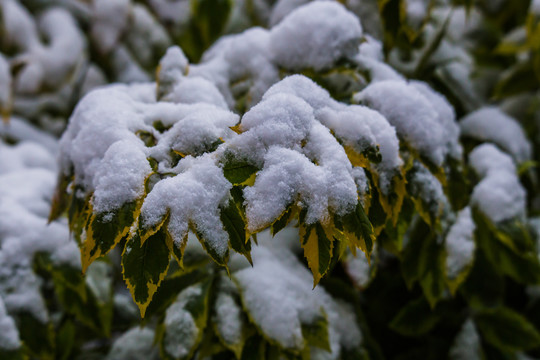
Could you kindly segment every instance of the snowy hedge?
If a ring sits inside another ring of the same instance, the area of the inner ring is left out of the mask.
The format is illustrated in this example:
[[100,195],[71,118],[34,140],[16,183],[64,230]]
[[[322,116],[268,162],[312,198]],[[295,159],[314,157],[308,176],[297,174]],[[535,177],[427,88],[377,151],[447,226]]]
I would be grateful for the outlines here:
[[0,4],[0,106],[5,124],[1,129],[0,162],[0,358],[219,359],[381,359],[385,358],[522,359],[540,357],[540,217],[537,164],[540,144],[539,55],[540,5],[539,1],[455,2],[440,0],[258,1],[30,1],[6,0]]

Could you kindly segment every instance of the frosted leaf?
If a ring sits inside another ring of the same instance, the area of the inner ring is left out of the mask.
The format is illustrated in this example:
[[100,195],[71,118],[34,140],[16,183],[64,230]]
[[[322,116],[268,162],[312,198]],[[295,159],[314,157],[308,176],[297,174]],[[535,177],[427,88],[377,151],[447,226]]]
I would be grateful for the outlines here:
[[30,141],[38,144],[45,148],[46,151],[52,154],[58,152],[58,141],[51,135],[31,125],[24,119],[17,117],[11,116],[9,124],[0,124],[0,136],[11,138],[17,141]]
[[357,203],[357,194],[356,185],[352,176],[352,167],[348,158],[343,148],[330,133],[329,129],[318,123],[316,123],[311,129],[305,145],[303,149],[304,154],[319,166],[324,172],[327,191],[328,203],[329,209],[338,216],[344,215],[353,211]]
[[[72,15],[67,11],[61,8],[53,8],[45,10],[38,18],[36,24],[28,13],[18,2],[11,0],[2,2],[2,10],[7,43],[22,51],[12,60],[13,64],[20,63],[22,67],[13,81],[15,93],[29,95],[38,93],[44,88],[58,89],[73,72],[81,60],[86,46],[86,42]],[[42,39],[46,39],[46,43],[42,43]]]
[[154,344],[154,331],[148,328],[135,327],[127,331],[115,340],[105,360],[144,360],[159,359],[159,350]]
[[241,127],[245,132],[228,143],[228,149],[243,158],[248,159],[254,164],[261,167],[264,161],[265,154],[269,147],[277,145],[288,148],[300,149],[301,143],[306,137],[309,131],[315,122],[312,108],[304,101],[298,97],[284,94],[277,94],[262,101],[245,114],[242,119]]
[[511,173],[516,173],[517,169],[511,157],[497,148],[497,147],[492,144],[481,144],[473,149],[469,155],[469,163],[479,177],[483,178],[489,175],[490,172],[497,171],[501,171]]
[[331,98],[329,93],[310,79],[301,75],[291,75],[278,82],[268,89],[264,95],[263,100],[265,100],[275,95],[282,94],[286,94],[293,95],[302,99],[308,103],[313,108],[316,113],[325,107],[336,108],[340,106],[338,102]]
[[41,294],[41,281],[35,274],[32,267],[35,254],[41,252],[50,254],[55,263],[80,269],[80,257],[75,244],[70,239],[69,232],[65,220],[48,225],[47,218],[50,207],[50,198],[56,182],[54,170],[53,155],[36,143],[23,142],[13,148],[0,144],[0,154],[4,149],[17,153],[23,151],[36,151],[36,156],[29,156],[32,160],[26,160],[27,155],[11,157],[12,164],[0,174],[0,295],[9,312],[26,312],[42,323],[48,322],[48,313]]
[[352,175],[354,179],[360,199],[362,206],[365,206],[365,201],[369,194],[370,190],[370,184],[365,171],[363,167],[353,167],[352,171]]
[[18,331],[14,321],[7,313],[4,303],[0,295],[0,350],[15,350],[22,346],[21,345]]
[[228,235],[223,228],[220,219],[220,207],[229,197],[229,191],[232,186],[225,178],[222,169],[217,166],[211,156],[205,155],[198,158],[187,157],[180,161],[178,168],[179,175],[162,180],[156,184],[145,199],[141,209],[142,227],[151,227],[161,222],[168,211],[169,215],[168,229],[176,244],[180,245],[187,234],[189,222],[193,223],[200,234],[210,243],[213,250],[217,252],[219,256],[224,256],[228,249]]
[[199,104],[193,111],[189,111],[183,118],[179,119],[168,131],[163,134],[154,148],[149,150],[155,159],[160,159],[163,154],[173,150],[185,155],[190,154],[199,155],[207,151],[214,150],[210,148],[217,142],[221,142],[221,139],[227,139],[231,137],[233,131],[228,128],[235,125],[238,121],[239,117],[231,112],[206,104]]
[[0,142],[0,174],[6,173],[28,168],[40,168],[52,170],[55,170],[56,166],[54,157],[38,144],[30,141],[22,141],[13,146],[7,146]]
[[393,176],[397,174],[402,164],[402,161],[399,154],[399,142],[395,130],[380,113],[363,106],[354,105],[352,106],[343,106],[337,111],[327,108],[320,111],[317,118],[334,133],[345,145],[350,147],[360,154],[368,150],[379,150],[381,157],[381,162],[373,165],[380,172],[380,184],[382,189],[386,194],[390,189],[390,182]]
[[128,27],[129,15],[131,5],[130,0],[95,0],[93,3],[93,8],[91,34],[98,49],[103,54],[108,54],[118,43],[123,31]]
[[[235,91],[235,87],[240,86],[241,93],[248,91],[245,95],[247,108],[260,101],[265,91],[280,79],[279,72],[276,66],[272,63],[269,48],[270,35],[268,30],[257,27],[253,27],[239,34],[225,36],[220,39],[204,54],[202,63],[191,68],[189,76],[198,76],[206,78],[214,83],[227,100],[229,106],[234,106],[235,101],[232,95]],[[243,89],[242,84],[246,84],[249,89]]]
[[93,208],[95,212],[100,213],[116,210],[122,207],[123,204],[133,201],[144,195],[145,179],[152,171],[141,145],[126,140],[124,141],[118,141],[109,147],[96,171],[94,179],[94,185]]
[[467,318],[461,329],[454,341],[449,354],[449,358],[453,360],[478,360],[483,359],[480,340],[480,337],[472,320]]
[[164,27],[157,20],[147,7],[141,4],[136,3],[132,5],[129,26],[129,30],[125,35],[124,40],[142,66],[154,68],[155,64],[155,56],[161,56],[163,52],[171,42],[169,36]]
[[377,60],[370,57],[364,56],[362,54],[358,54],[353,60],[356,65],[358,66],[358,70],[368,73],[370,78],[373,83],[383,81],[389,80],[400,81],[405,81],[404,77],[390,66],[382,61]]
[[172,305],[167,308],[164,321],[165,333],[163,341],[163,345],[166,353],[175,358],[183,358],[190,354],[191,349],[195,344],[202,329],[199,329],[191,313],[186,309],[186,305],[194,298],[201,296],[202,290],[200,286],[196,285],[183,290]]
[[460,129],[456,121],[456,117],[454,109],[445,97],[431,89],[427,83],[419,81],[412,81],[408,84],[416,89],[427,98],[438,115],[438,123],[441,124],[444,130],[444,135],[446,139],[446,145],[448,149],[448,153],[455,159],[460,160],[462,155],[462,148],[459,142]]
[[252,250],[254,266],[236,272],[233,276],[240,288],[243,303],[251,318],[259,329],[269,338],[285,348],[300,350],[305,346],[301,327],[314,321],[320,314],[321,307],[327,315],[329,324],[329,337],[333,358],[338,358],[342,348],[351,349],[361,344],[362,335],[355,321],[355,317],[350,305],[332,299],[320,286],[312,290],[312,274],[284,247],[275,252],[263,246],[259,246]]
[[475,225],[473,221],[470,208],[467,207],[459,212],[456,222],[452,226],[446,237],[445,246],[447,255],[446,262],[446,273],[449,279],[454,279],[468,266],[472,263],[475,249],[474,235]]
[[223,109],[228,109],[226,101],[215,85],[211,82],[201,77],[187,77],[178,82],[174,87],[171,92],[162,98],[163,101],[168,101],[178,103],[190,104],[199,103],[204,103],[211,104]]
[[257,177],[254,186],[245,188],[244,195],[246,202],[246,214],[248,221],[248,230],[252,232],[267,226],[286,210],[287,206],[295,200],[297,196],[307,209],[306,223],[313,223],[318,220],[328,219],[328,208],[327,187],[324,170],[311,162],[308,158],[296,151],[272,146],[266,154],[264,167]]
[[359,49],[359,54],[357,55],[382,62],[384,61],[383,45],[382,42],[378,40],[369,34],[364,34],[364,39],[365,41],[360,44]]
[[418,90],[413,86],[401,81],[388,80],[370,84],[367,88],[355,96],[355,100],[361,102],[371,108],[380,112],[396,129],[398,135],[423,156],[437,166],[441,166],[448,151],[446,146],[448,133],[439,119],[439,115],[428,99]]
[[340,4],[336,2],[324,2],[311,2],[296,9],[288,15],[278,24],[272,28],[270,36],[270,48],[275,62],[280,66],[290,70],[298,70],[311,68],[317,71],[330,67],[339,59],[353,56],[358,50],[362,34],[362,29],[357,17],[348,11]]
[[72,166],[77,177],[77,182],[89,190],[93,189],[94,178],[109,147],[119,140],[131,141],[133,147],[141,147],[142,143],[133,132],[148,128],[144,123],[144,119],[134,107],[135,101],[125,90],[123,86],[113,86],[96,90],[85,96],[76,108],[71,118],[67,129],[64,133],[60,142],[60,163],[64,172]]
[[422,200],[427,205],[426,209],[432,217],[437,217],[441,215],[445,204],[447,200],[440,182],[424,165],[417,161],[414,162],[413,169],[410,173],[410,180],[408,186],[410,186],[410,194]]
[[169,23],[173,25],[175,30],[182,30],[184,26],[188,24],[191,15],[190,8],[190,1],[180,1],[158,0],[149,0],[148,2],[159,18],[163,23]]
[[222,292],[219,292],[215,302],[215,315],[216,329],[226,344],[239,344],[242,340],[243,333],[244,327],[243,329],[242,309],[231,294]]
[[[354,256],[348,250],[346,260],[342,262],[346,272],[353,281],[354,285],[362,289],[366,287],[369,283],[372,277],[373,262],[371,266],[364,252],[360,251]],[[376,254],[376,247],[371,256],[372,261],[374,261]]]
[[516,168],[509,156],[499,150],[494,146],[490,144],[484,144],[475,148],[469,155],[469,162],[477,174],[481,177],[481,181],[474,187],[470,203],[477,206],[495,223],[517,217],[523,219],[526,214],[526,192],[519,180],[516,174]]
[[166,95],[170,94],[173,90],[174,86],[182,80],[187,75],[189,63],[184,53],[180,47],[176,46],[172,46],[167,49],[166,54],[161,58],[158,69],[157,74],[158,89],[157,92],[157,98],[161,100]]
[[309,2],[309,0],[278,0],[272,8],[270,16],[269,23],[272,27],[279,23],[281,21],[290,13],[300,6],[301,6]]
[[523,219],[526,214],[526,193],[515,174],[502,171],[492,173],[475,186],[471,198],[471,204],[479,207],[488,218],[495,223],[514,218],[518,218]]
[[466,137],[470,137],[480,141],[484,141],[493,142],[512,155],[516,162],[520,163],[531,159],[531,146],[522,128],[516,120],[502,112],[499,108],[493,107],[484,107],[467,115],[461,120],[460,125],[462,136]]

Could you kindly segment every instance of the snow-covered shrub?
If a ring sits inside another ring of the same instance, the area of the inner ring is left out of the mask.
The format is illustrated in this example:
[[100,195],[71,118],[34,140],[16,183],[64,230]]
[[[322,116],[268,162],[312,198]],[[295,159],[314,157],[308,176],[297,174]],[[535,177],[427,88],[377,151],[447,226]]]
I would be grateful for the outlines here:
[[[144,359],[255,359],[523,358],[540,356],[540,298],[535,296],[540,280],[537,160],[538,80],[530,75],[536,64],[537,1],[362,0],[334,1],[283,0],[63,1],[6,0],[2,4],[0,72],[0,111],[9,124],[2,127],[0,155],[0,357]],[[50,117],[71,118],[59,141],[26,124],[29,118],[51,132]],[[58,174],[54,195],[51,175]]]

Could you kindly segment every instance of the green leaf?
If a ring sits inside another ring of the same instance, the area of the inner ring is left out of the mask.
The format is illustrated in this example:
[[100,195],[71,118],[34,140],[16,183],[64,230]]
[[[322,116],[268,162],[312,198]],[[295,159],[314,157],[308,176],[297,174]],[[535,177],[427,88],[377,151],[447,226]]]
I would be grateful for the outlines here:
[[425,247],[425,251],[424,253],[426,265],[426,269],[420,281],[422,289],[432,308],[435,307],[436,303],[440,300],[444,292],[446,284],[445,271],[445,261],[444,252],[442,246],[437,243],[437,241],[428,241]]
[[86,296],[83,298],[80,293],[60,282],[55,282],[55,292],[59,302],[64,310],[65,311],[73,315],[81,322],[93,330],[98,334],[108,336],[110,331],[110,324],[111,318],[107,311],[106,307],[98,301],[92,291],[87,286],[85,290]]
[[48,220],[49,223],[55,220],[61,216],[65,211],[68,207],[68,203],[69,197],[67,192],[67,188],[70,183],[73,179],[73,177],[60,172],[58,177],[57,184],[52,200],[51,208]]
[[540,347],[540,333],[522,315],[506,307],[499,307],[494,309],[482,311],[475,316],[475,322],[485,341],[502,350],[514,351],[527,350]]
[[266,360],[265,353],[265,342],[263,338],[257,334],[256,334],[247,339],[247,340],[243,350],[241,360]]
[[149,237],[141,246],[141,240],[138,232],[130,239],[126,243],[122,258],[123,276],[131,293],[141,312],[141,317],[144,317],[146,309],[156,291],[164,277],[168,268],[171,254],[167,242],[167,233],[162,229]]
[[81,245],[83,273],[87,269],[90,264],[98,257],[106,255],[122,238],[126,236],[132,224],[138,216],[139,207],[137,201],[132,201],[124,204],[121,208],[108,213],[101,213],[92,215],[87,226],[87,234],[85,242]]
[[332,256],[333,242],[334,240],[333,233],[328,226],[324,227],[321,223],[318,222],[312,225],[300,224],[300,239],[301,245],[304,250],[304,255],[313,274],[314,282],[314,288],[320,280],[326,273],[330,267]]
[[292,205],[289,205],[286,210],[275,222],[271,224],[271,232],[272,236],[274,236],[280,231],[288,225],[288,224],[292,219],[294,215],[294,213]]
[[234,157],[231,153],[226,153],[222,161],[224,174],[225,178],[234,185],[239,185],[246,184],[249,182],[253,182],[255,174],[259,169],[251,164],[244,160],[239,160]]
[[215,263],[228,269],[227,265],[229,257],[229,249],[227,248],[225,252],[222,253],[221,251],[215,248],[215,244],[221,240],[213,241],[211,239],[204,237],[204,235],[196,229],[193,229],[196,236],[206,252],[208,253]]
[[408,288],[411,289],[415,281],[420,280],[423,276],[427,267],[426,263],[427,259],[426,249],[427,250],[426,245],[430,240],[434,236],[428,224],[418,218],[411,226],[408,233],[408,242],[404,249],[402,257],[401,265],[403,276]]
[[472,268],[466,280],[460,288],[460,292],[468,302],[471,307],[479,309],[493,307],[502,304],[504,300],[505,284],[505,279],[499,272],[494,264],[489,261],[483,251],[477,250],[475,253],[475,260]]
[[209,310],[209,296],[212,283],[212,279],[196,284],[185,289],[180,293],[174,303],[168,308],[163,323],[159,326],[161,327],[159,339],[161,347],[162,355],[167,358],[176,359],[191,359],[198,346],[203,338],[208,318]]
[[[527,242],[530,240],[519,240],[519,238],[503,240],[486,217],[477,210],[473,208],[473,215],[477,228],[475,234],[479,245],[482,249],[488,259],[500,273],[507,275],[520,283],[533,285],[540,284],[540,260],[535,251],[530,251],[520,254],[516,252],[518,245],[528,247]],[[511,241],[513,249],[508,246],[508,241]],[[513,241],[517,241],[516,245]]]
[[56,347],[57,351],[56,358],[61,360],[65,360],[69,359],[75,345],[76,328],[74,324],[71,320],[66,320],[61,326],[57,333],[56,342]]
[[322,308],[320,313],[311,323],[306,323],[302,322],[302,334],[308,346],[312,346],[331,352],[331,348],[328,329],[329,323],[326,314]]
[[415,337],[424,335],[433,329],[440,319],[440,315],[436,311],[432,310],[429,304],[423,296],[418,299],[410,302],[402,308],[389,325],[391,329],[405,336],[413,336]]
[[0,359],[5,360],[25,360],[29,358],[23,353],[22,349],[8,350],[0,349]]
[[359,248],[364,252],[369,260],[372,251],[375,238],[373,226],[368,218],[360,201],[359,200],[354,211],[350,213],[335,219],[336,227],[343,232],[345,236],[349,239],[349,245],[353,248]]
[[19,312],[21,313],[12,314],[16,321],[19,332],[19,337],[32,357],[45,360],[50,359],[54,359],[55,345],[54,331],[51,323],[43,323],[28,312]]
[[225,230],[229,236],[229,243],[230,247],[247,258],[251,265],[253,265],[250,252],[251,250],[251,244],[247,235],[245,222],[238,207],[231,197],[226,207],[221,209],[220,218]]

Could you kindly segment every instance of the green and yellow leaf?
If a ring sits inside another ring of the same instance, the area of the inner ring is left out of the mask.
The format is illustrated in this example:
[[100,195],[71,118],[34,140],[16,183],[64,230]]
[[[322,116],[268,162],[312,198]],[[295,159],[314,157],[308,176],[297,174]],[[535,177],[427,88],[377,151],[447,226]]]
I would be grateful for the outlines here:
[[167,244],[167,235],[165,230],[161,230],[150,236],[144,244],[141,244],[141,239],[138,231],[126,243],[122,258],[123,276],[134,300],[140,309],[141,317],[144,317],[146,309],[158,287],[166,274],[169,264],[171,253]]

